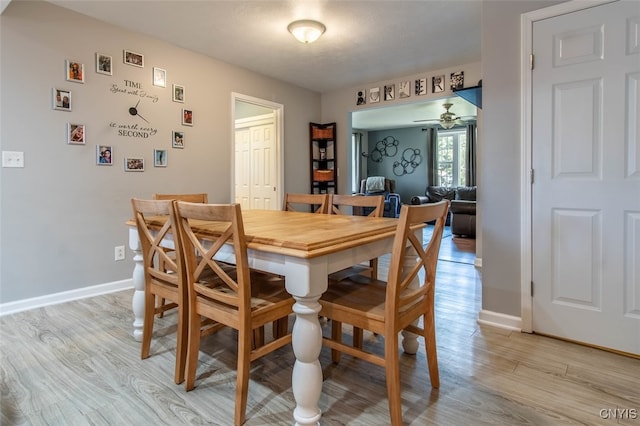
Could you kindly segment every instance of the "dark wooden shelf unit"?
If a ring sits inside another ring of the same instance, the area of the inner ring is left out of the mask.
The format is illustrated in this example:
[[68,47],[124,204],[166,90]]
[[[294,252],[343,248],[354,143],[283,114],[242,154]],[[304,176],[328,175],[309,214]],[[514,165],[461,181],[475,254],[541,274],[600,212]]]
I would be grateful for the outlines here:
[[337,193],[337,174],[336,151],[336,122],[326,124],[310,123],[309,127],[310,133],[310,152],[311,174],[310,178],[311,184],[311,193],[329,193],[333,194]]

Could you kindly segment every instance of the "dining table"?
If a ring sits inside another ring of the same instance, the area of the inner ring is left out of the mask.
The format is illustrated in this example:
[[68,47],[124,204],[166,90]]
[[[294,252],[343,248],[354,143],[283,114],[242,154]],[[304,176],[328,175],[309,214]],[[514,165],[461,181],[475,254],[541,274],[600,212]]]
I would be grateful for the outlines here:
[[[322,346],[322,332],[319,316],[321,295],[328,289],[328,275],[332,273],[391,252],[398,220],[394,218],[323,214],[290,211],[243,209],[242,213],[250,267],[284,276],[286,290],[295,300],[292,310],[295,316],[292,332],[292,347],[295,357],[292,373],[292,390],[296,403],[293,416],[296,425],[318,425],[321,418],[321,411],[318,405],[321,395],[323,378],[319,357]],[[133,338],[141,342],[144,310],[144,273],[142,251],[134,220],[129,220],[129,245],[134,254],[133,260],[135,264],[132,277],[134,289],[132,308],[134,316]],[[215,235],[213,224],[202,221],[194,221],[191,226],[205,243]],[[416,353],[418,346],[416,336],[410,333],[403,333],[402,347],[406,353]],[[229,258],[219,260],[233,261],[231,247],[221,254]],[[403,262],[416,263],[415,255],[407,254]]]

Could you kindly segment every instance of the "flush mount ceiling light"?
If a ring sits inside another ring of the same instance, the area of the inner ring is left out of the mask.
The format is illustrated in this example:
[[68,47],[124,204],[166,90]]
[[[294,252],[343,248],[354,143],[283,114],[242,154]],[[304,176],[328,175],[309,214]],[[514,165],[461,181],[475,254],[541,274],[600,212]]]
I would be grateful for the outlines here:
[[312,20],[299,20],[291,23],[287,27],[289,32],[299,41],[303,43],[311,43],[315,41],[325,32],[326,28],[322,23]]

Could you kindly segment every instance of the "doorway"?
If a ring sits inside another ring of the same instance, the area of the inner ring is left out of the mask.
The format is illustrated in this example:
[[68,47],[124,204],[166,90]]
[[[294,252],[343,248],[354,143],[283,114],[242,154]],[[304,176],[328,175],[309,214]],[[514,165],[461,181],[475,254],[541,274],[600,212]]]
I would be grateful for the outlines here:
[[282,190],[284,181],[283,170],[283,105],[265,100],[233,92],[232,97],[232,127],[233,143],[231,167],[233,182],[231,199],[240,204],[243,209],[263,209],[280,210],[283,196]]

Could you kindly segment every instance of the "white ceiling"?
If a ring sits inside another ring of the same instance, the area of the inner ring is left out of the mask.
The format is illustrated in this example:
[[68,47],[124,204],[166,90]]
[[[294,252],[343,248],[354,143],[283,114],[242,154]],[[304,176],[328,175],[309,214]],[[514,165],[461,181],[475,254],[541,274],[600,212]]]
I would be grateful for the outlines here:
[[[104,0],[48,0],[52,3],[124,28],[152,36],[178,46],[321,93],[421,72],[480,61],[481,0],[404,0],[386,1],[288,0],[221,1],[207,0],[122,1]],[[305,45],[295,40],[287,31],[287,24],[298,19],[313,19],[323,22],[328,30],[317,42]],[[444,111],[441,100],[435,104],[436,111],[428,111],[428,106],[418,112],[421,118],[434,118]],[[460,115],[468,115],[457,106],[468,102],[455,97],[452,110]],[[407,117],[407,107],[397,107],[406,109],[398,117]]]

